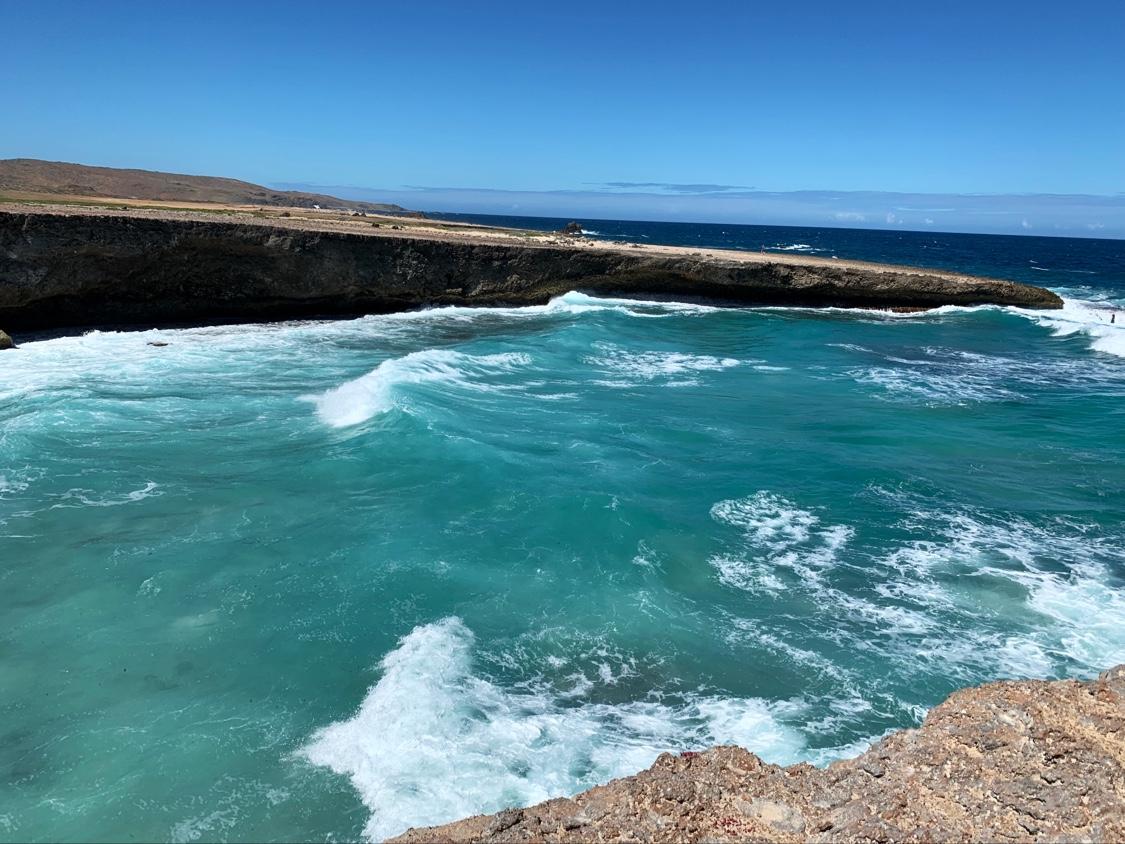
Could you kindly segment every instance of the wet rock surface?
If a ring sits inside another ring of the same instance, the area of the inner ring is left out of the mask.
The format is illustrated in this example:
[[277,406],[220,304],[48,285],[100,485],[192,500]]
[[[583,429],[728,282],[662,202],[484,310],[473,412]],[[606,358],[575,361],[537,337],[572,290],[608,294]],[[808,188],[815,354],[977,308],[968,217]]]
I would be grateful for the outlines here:
[[893,733],[860,756],[820,769],[804,764],[783,768],[765,763],[744,748],[718,747],[702,753],[663,754],[650,769],[575,796],[431,828],[409,830],[397,842],[475,841],[847,841],[1125,841],[1125,666],[1118,666],[1094,681],[1032,681],[995,683],[958,692],[931,711],[920,728]]
[[215,214],[0,210],[0,323],[14,330],[101,325],[149,325],[190,322],[257,321],[305,316],[339,316],[445,305],[538,305],[569,291],[744,305],[794,305],[897,308],[924,308],[950,304],[1005,304],[1041,308],[1061,307],[1061,300],[1048,290],[1017,283],[925,270],[860,263],[725,253],[702,254],[672,247],[627,248],[575,239],[573,243],[481,235],[451,236],[370,228],[343,230],[339,225],[293,219],[224,219]]

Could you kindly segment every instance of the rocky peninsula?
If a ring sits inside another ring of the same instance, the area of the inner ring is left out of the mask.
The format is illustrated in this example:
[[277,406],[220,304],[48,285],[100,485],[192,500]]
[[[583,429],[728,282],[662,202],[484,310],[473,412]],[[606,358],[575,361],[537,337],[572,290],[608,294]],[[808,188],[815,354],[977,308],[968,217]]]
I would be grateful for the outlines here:
[[920,728],[891,734],[858,757],[818,769],[804,763],[781,769],[738,747],[717,747],[701,753],[663,754],[650,769],[577,795],[427,829],[413,829],[394,840],[416,844],[420,842],[755,841],[787,842],[958,841],[1125,841],[1125,666],[1118,666],[1093,681],[999,682],[957,692],[930,712]]
[[339,211],[237,207],[206,210],[126,206],[94,207],[15,203],[0,206],[0,325],[18,340],[22,332],[102,325],[128,326],[354,315],[446,305],[531,305],[575,289],[594,294],[703,301],[728,305],[786,305],[918,309],[947,305],[1001,304],[1037,308],[1061,308],[1061,300],[1048,290],[1023,284],[938,271],[833,259],[592,241],[588,238]]

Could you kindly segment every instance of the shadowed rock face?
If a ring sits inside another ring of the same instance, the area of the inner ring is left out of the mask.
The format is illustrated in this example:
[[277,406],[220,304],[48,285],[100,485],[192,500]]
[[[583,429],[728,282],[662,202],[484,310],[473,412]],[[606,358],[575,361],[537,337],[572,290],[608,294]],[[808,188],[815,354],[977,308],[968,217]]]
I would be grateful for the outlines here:
[[403,842],[628,841],[1029,841],[1125,841],[1125,666],[1118,666],[1092,682],[1000,682],[958,692],[930,712],[920,729],[894,733],[857,758],[819,769],[803,764],[784,768],[767,764],[739,747],[719,747],[701,753],[663,754],[649,770],[578,795],[432,828],[412,830],[394,840]]
[[1016,283],[919,270],[852,265],[726,260],[708,256],[653,254],[638,250],[489,242],[481,240],[328,231],[257,223],[108,214],[0,212],[0,324],[11,331],[97,324],[149,325],[158,323],[233,320],[251,321],[302,316],[385,312],[435,305],[537,305],[568,291],[712,301],[721,304],[768,304],[881,307],[931,307],[948,304],[1008,304],[1039,308],[1061,307],[1061,301],[1050,291]]

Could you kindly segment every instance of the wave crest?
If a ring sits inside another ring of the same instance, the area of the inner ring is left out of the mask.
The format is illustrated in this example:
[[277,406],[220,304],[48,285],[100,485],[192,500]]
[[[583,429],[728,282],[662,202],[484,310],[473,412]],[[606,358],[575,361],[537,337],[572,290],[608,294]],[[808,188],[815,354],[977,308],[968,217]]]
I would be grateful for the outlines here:
[[395,390],[402,385],[430,382],[441,382],[484,389],[489,389],[479,382],[472,382],[474,376],[494,374],[530,364],[530,357],[522,353],[508,353],[474,356],[448,350],[428,349],[385,361],[369,373],[316,396],[304,397],[315,405],[317,414],[323,423],[335,428],[354,426],[395,408]]

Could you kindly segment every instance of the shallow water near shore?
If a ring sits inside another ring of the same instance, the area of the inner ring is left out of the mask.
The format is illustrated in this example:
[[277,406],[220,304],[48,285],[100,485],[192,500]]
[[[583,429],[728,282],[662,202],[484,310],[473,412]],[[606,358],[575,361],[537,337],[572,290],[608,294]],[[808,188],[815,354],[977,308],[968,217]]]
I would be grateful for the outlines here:
[[912,725],[953,689],[995,678],[1089,676],[1125,658],[1125,326],[1109,322],[1109,308],[1125,305],[1125,269],[1067,240],[1068,270],[1035,274],[1068,299],[1063,312],[951,308],[918,315],[788,309],[730,309],[598,299],[573,293],[542,307],[492,310],[457,308],[339,321],[89,334],[30,343],[0,357],[0,601],[6,622],[0,638],[0,840],[353,840],[570,793],[647,766],[661,752],[737,742],[778,764],[853,755],[886,731]]

